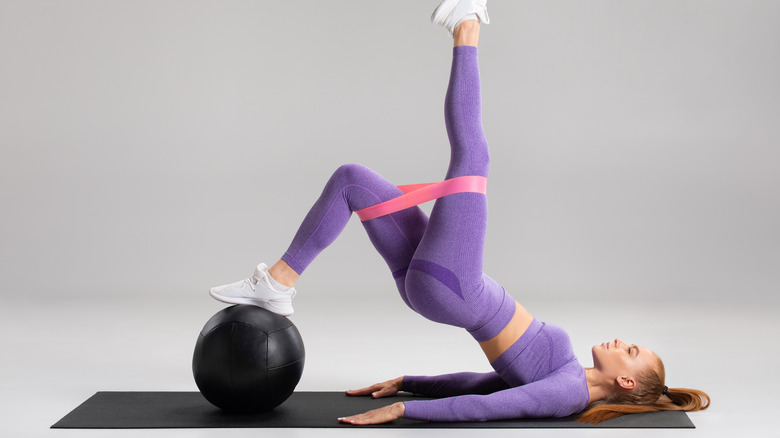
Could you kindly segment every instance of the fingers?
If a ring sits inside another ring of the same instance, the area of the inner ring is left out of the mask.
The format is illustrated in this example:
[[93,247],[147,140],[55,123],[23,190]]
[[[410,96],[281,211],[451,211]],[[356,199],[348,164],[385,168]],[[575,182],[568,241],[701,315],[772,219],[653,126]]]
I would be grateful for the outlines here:
[[346,391],[347,395],[356,396],[362,396],[372,394],[382,389],[382,386],[379,384],[375,384],[368,387],[355,390],[350,390]]
[[394,395],[396,392],[392,390],[393,389],[386,387],[384,387],[376,391],[371,394],[373,398],[379,398],[387,396]]
[[366,424],[364,423],[358,423],[357,421],[363,417],[358,415],[359,416],[342,417],[337,420],[341,423],[350,424],[360,425],[361,424]]
[[385,406],[385,407],[373,410],[360,414],[352,416],[338,418],[338,422],[356,425],[381,424],[396,420],[399,416],[394,412],[393,405]]
[[397,391],[393,386],[383,383],[381,384],[376,384],[369,387],[359,389],[355,390],[350,390],[346,391],[346,394],[352,396],[361,396],[370,395],[374,398],[378,398],[395,395]]

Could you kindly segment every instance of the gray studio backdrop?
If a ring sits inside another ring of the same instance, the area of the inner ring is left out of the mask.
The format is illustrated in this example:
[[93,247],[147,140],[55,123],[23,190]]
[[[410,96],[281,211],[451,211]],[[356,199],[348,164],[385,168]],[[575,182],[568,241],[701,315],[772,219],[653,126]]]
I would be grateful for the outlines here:
[[[0,1],[0,277],[3,295],[66,296],[79,301],[98,297],[207,299],[208,287],[245,278],[257,263],[277,261],[332,172],[342,163],[361,162],[401,185],[443,179],[449,152],[442,110],[450,67],[451,43],[444,30],[427,22],[437,1]],[[743,303],[778,302],[780,142],[779,2],[754,0],[490,1],[491,24],[483,28],[480,45],[484,127],[491,147],[490,212],[485,269],[519,299],[534,296],[689,300],[737,306]],[[367,288],[392,294],[392,280],[354,217],[343,236],[313,264],[298,286],[309,295],[319,290],[364,297]]]

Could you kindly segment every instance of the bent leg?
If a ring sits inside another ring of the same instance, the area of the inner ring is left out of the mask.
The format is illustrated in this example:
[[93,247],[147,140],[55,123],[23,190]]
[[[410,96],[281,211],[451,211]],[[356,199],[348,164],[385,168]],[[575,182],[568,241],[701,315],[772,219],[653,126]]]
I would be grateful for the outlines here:
[[[365,166],[354,164],[347,164],[338,168],[330,178],[318,199],[307,214],[282,259],[297,273],[301,274],[316,257],[337,238],[348,222],[353,212],[394,198],[402,194],[401,190],[377,173]],[[403,299],[409,306],[404,287],[404,275],[423,235],[429,218],[419,207],[413,207],[362,223],[372,243],[387,264],[393,274]]]

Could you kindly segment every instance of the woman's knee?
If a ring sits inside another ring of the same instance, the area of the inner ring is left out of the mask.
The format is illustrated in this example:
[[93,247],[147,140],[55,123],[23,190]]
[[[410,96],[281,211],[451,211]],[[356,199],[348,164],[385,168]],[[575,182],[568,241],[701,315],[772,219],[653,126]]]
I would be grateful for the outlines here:
[[330,180],[335,180],[343,182],[345,184],[349,184],[365,179],[365,176],[372,171],[365,165],[354,163],[350,163],[342,165],[335,170]]
[[367,166],[357,163],[346,163],[338,167],[334,173],[342,175],[351,176],[362,174],[371,170]]

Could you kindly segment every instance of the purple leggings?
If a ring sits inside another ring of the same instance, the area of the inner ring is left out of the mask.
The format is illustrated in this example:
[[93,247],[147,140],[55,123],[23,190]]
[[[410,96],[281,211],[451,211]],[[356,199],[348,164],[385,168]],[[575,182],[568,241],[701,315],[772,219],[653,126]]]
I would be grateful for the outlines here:
[[[515,302],[498,283],[482,272],[484,245],[487,221],[487,196],[479,193],[457,193],[436,199],[429,219],[418,206],[362,222],[372,243],[389,266],[402,299],[409,307],[430,320],[464,328],[478,341],[488,340],[498,334],[514,315]],[[347,164],[338,168],[328,181],[322,193],[305,218],[282,259],[300,275],[317,255],[336,239],[348,222],[353,212],[399,196],[403,193],[392,183],[367,167],[355,164]],[[451,147],[450,163],[445,179],[469,175],[488,176],[490,159],[488,145],[482,129],[481,112],[481,96],[477,46],[458,46],[453,48],[452,68],[445,102],[445,123]]]

